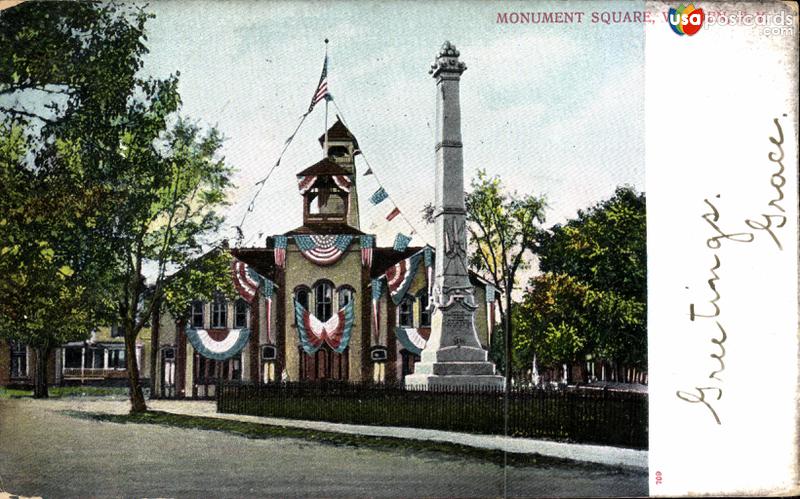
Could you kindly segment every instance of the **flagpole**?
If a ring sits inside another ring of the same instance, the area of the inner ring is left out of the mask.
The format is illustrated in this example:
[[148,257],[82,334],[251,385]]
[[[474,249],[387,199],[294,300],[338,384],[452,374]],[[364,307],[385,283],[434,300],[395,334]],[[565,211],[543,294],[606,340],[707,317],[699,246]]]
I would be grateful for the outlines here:
[[[328,158],[328,125],[327,127],[328,119],[328,109],[329,99],[326,94],[325,101],[325,112],[324,135],[324,145],[323,158]],[[326,67],[328,60],[328,45],[329,41],[326,37],[325,42],[325,61]]]

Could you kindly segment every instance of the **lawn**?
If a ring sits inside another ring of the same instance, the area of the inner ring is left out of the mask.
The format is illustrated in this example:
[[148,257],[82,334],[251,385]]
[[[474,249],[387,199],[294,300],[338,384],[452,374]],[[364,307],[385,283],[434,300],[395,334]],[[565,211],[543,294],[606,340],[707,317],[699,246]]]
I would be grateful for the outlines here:
[[[127,387],[106,387],[84,386],[70,386],[66,387],[49,387],[49,396],[54,398],[65,397],[107,396],[117,395],[127,396],[128,392]],[[33,393],[32,390],[12,389],[4,388],[0,387],[0,398],[12,398],[31,397]]]

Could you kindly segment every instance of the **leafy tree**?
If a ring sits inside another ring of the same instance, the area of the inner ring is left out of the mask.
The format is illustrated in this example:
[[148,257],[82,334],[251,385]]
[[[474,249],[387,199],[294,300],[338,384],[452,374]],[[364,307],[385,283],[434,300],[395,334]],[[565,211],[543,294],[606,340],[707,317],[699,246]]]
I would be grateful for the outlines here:
[[[92,210],[92,201],[68,189],[69,183],[57,178],[42,178],[24,167],[29,140],[25,135],[23,126],[0,124],[0,214],[0,275],[4,276],[0,284],[0,336],[25,343],[35,350],[35,397],[47,397],[47,359],[53,348],[64,342],[82,339],[88,335],[93,325],[94,311],[98,308],[86,283],[87,273],[74,254],[62,253],[51,237],[53,227],[65,228],[70,224],[70,220]],[[44,187],[42,182],[53,182],[52,186]]]
[[519,363],[530,363],[535,351],[538,360],[546,364],[568,363],[583,360],[590,356],[635,366],[646,366],[646,225],[644,196],[627,187],[619,187],[611,198],[585,211],[581,210],[576,218],[537,235],[537,242],[540,268],[544,273],[532,278],[519,308],[520,330],[517,334],[527,340],[517,343],[515,353]]
[[[473,248],[470,259],[470,266],[496,287],[504,297],[500,302],[500,311],[505,327],[505,359],[512,359],[512,349],[511,332],[513,328],[512,291],[516,283],[516,277],[519,270],[527,268],[529,263],[525,256],[534,251],[538,233],[542,230],[540,226],[545,220],[544,212],[546,204],[543,196],[523,195],[507,192],[498,177],[488,177],[485,171],[481,170],[471,183],[471,190],[466,196],[466,204],[470,242]],[[508,387],[511,383],[511,368],[504,369]]]
[[35,397],[47,396],[46,361],[50,349],[65,342],[87,338],[92,328],[108,319],[112,302],[106,290],[110,274],[100,262],[109,256],[106,245],[98,244],[98,221],[116,200],[109,197],[107,185],[88,181],[91,168],[102,161],[84,151],[88,147],[101,150],[97,136],[106,129],[97,116],[112,115],[125,108],[132,92],[134,76],[140,66],[139,59],[146,50],[139,42],[147,15],[137,7],[93,2],[28,2],[0,12],[0,119],[2,131],[1,191],[4,233],[0,238],[0,267],[5,278],[0,286],[0,335],[22,341],[37,350]]
[[[232,171],[217,154],[223,139],[215,129],[203,130],[196,124],[176,117],[180,104],[176,75],[163,80],[139,77],[145,48],[144,24],[150,16],[136,5],[94,2],[22,5],[3,13],[0,23],[0,75],[5,75],[0,83],[2,121],[29,119],[28,135],[39,135],[25,153],[34,159],[28,173],[41,177],[43,190],[52,186],[55,178],[66,178],[76,194],[101,201],[93,204],[94,211],[72,214],[64,225],[52,224],[48,226],[55,255],[74,255],[92,289],[106,289],[109,299],[94,302],[113,303],[116,320],[123,330],[127,357],[134,360],[136,339],[156,306],[164,302],[165,276],[202,252],[203,247],[214,244],[213,235],[222,223],[217,211],[224,203]],[[132,412],[146,411],[136,362],[127,363]],[[30,226],[21,233],[34,234]]]

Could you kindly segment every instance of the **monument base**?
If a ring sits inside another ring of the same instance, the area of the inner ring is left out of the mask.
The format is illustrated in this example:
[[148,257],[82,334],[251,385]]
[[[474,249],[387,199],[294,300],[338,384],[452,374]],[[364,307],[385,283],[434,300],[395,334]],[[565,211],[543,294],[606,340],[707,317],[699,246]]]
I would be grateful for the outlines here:
[[502,390],[505,385],[504,377],[495,373],[495,367],[493,363],[486,360],[486,351],[462,348],[457,350],[465,357],[469,358],[468,351],[475,350],[472,355],[483,358],[455,361],[442,361],[441,357],[448,357],[447,350],[436,352],[423,352],[422,361],[415,364],[415,372],[405,377],[404,382],[405,386],[424,389],[428,387],[473,387],[477,389]]

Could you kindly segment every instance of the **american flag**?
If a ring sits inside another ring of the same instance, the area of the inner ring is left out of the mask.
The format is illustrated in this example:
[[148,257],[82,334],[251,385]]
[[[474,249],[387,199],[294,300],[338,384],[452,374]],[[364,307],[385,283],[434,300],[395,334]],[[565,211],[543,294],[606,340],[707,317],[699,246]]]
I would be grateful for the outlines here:
[[327,72],[328,58],[326,54],[324,61],[322,72],[320,78],[319,83],[315,92],[308,110],[308,112],[311,112],[317,103],[324,99],[329,99],[330,95],[328,91]]

